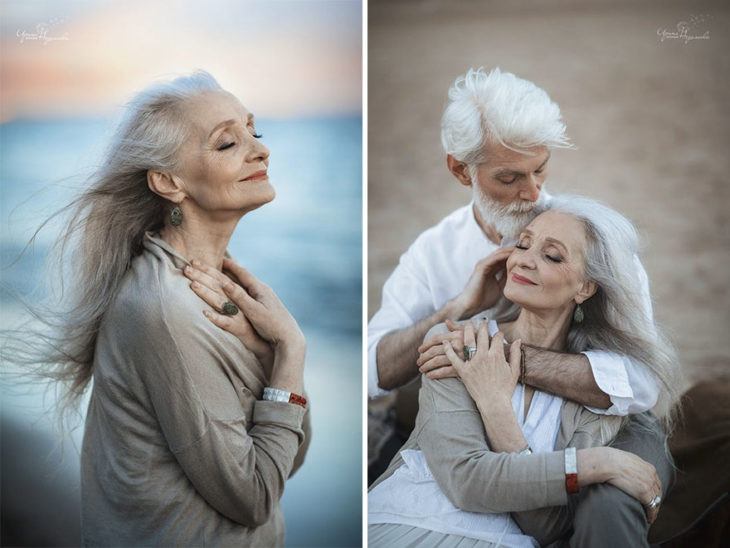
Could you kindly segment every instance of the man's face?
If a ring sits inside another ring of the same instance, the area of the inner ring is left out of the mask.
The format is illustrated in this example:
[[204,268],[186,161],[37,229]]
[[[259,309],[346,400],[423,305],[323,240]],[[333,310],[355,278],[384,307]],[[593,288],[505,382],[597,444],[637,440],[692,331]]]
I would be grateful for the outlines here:
[[547,174],[547,164],[551,153],[545,146],[530,148],[527,154],[518,153],[498,144],[486,146],[488,162],[478,165],[475,172],[471,172],[473,196],[476,205],[483,219],[494,226],[501,235],[510,239],[516,238],[519,233],[534,217],[534,208],[542,200],[541,189]]
[[543,184],[547,176],[547,165],[551,154],[545,146],[534,147],[527,150],[528,154],[523,154],[509,149],[499,144],[489,144],[484,148],[488,162],[479,165],[477,169],[479,186],[482,194],[490,198],[492,202],[502,207],[507,207],[515,204],[528,205],[524,202],[537,202]]

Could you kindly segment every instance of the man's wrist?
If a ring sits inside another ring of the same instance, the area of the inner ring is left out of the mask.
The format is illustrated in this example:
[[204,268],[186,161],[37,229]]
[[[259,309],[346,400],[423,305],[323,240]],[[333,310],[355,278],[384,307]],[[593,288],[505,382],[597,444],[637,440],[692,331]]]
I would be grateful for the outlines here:
[[457,297],[446,302],[441,310],[441,321],[448,319],[456,321],[465,319],[471,317],[467,308],[459,302]]

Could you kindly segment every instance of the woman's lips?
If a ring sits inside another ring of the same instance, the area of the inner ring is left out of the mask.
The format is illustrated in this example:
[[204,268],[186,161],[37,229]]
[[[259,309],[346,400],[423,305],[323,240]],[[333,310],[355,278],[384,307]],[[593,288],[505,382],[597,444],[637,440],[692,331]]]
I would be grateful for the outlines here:
[[243,179],[243,181],[252,181],[264,179],[268,178],[268,175],[266,170],[260,170]]
[[513,273],[512,278],[513,281],[520,284],[527,285],[537,285],[536,283],[524,277],[519,275],[520,274]]

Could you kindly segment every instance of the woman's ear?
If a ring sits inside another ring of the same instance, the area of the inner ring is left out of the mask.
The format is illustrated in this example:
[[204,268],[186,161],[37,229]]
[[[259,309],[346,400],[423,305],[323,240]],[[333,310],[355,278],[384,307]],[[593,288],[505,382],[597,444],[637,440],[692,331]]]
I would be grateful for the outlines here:
[[578,304],[582,303],[589,298],[594,295],[597,290],[597,286],[595,282],[591,280],[585,280],[582,284],[574,300]]
[[181,203],[186,196],[180,181],[178,178],[169,173],[156,170],[147,170],[147,180],[149,189],[156,194],[169,201],[177,204]]
[[471,186],[472,182],[467,163],[455,159],[451,154],[447,154],[447,166],[449,170],[463,186]]

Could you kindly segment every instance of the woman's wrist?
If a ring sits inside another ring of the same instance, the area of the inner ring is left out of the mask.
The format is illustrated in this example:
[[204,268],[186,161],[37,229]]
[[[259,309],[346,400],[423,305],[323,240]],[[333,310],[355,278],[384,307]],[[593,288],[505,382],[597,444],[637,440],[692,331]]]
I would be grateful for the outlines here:
[[593,484],[606,482],[610,477],[609,471],[611,467],[613,452],[612,448],[606,447],[592,447],[594,448],[580,449],[577,452],[578,484],[581,487]]
[[282,342],[276,346],[275,350],[274,361],[270,383],[272,387],[300,394],[303,389],[303,376],[306,352],[306,344],[302,337],[301,341],[296,341]]
[[522,451],[529,445],[520,428],[510,402],[508,400],[507,405],[501,405],[493,404],[489,406],[489,412],[485,408],[479,407],[483,423],[489,439],[492,450],[498,452],[505,452],[516,453]]
[[477,398],[474,398],[480,413],[488,417],[496,417],[505,414],[509,415],[514,413],[512,406],[511,398],[501,393],[494,394],[489,394],[481,395]]

